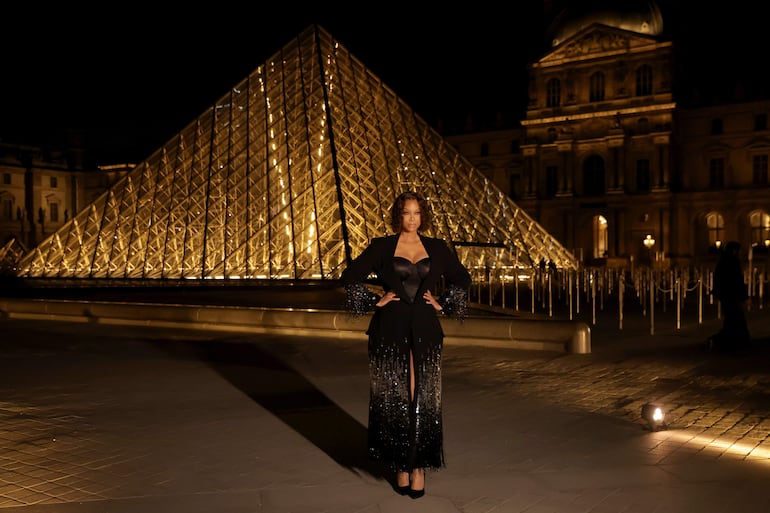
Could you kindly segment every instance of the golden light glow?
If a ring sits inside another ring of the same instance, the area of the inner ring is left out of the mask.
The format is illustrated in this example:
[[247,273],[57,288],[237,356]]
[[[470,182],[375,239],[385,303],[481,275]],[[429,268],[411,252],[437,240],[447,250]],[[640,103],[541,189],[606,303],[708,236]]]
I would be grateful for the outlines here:
[[710,436],[694,435],[685,430],[669,430],[663,431],[657,431],[651,434],[662,441],[674,440],[674,441],[696,447],[701,448],[705,451],[712,452],[724,453],[743,456],[745,460],[756,461],[757,463],[770,465],[770,446],[759,447],[737,442],[722,438],[714,438]]
[[645,248],[650,249],[654,246],[656,241],[655,240],[652,236],[652,235],[648,234],[642,242],[645,247]]
[[[330,37],[299,38],[287,43],[285,66],[266,62],[216,102],[217,119],[228,120],[230,130],[223,130],[207,111],[181,131],[149,159],[135,166],[117,183],[19,260],[19,277],[185,279],[226,279],[249,276],[262,279],[337,278],[343,269],[346,253],[359,254],[372,236],[387,229],[387,214],[376,204],[390,201],[394,188],[431,189],[428,201],[437,207],[436,236],[470,245],[456,247],[466,263],[477,266],[479,280],[489,279],[488,268],[510,280],[529,279],[528,268],[543,257],[561,268],[578,269],[577,259],[522,210],[506,194],[463,159],[419,118],[381,128],[376,121],[382,112],[405,112],[409,108],[375,77],[352,66],[345,49]],[[334,55],[334,73],[318,70],[318,59],[298,55]],[[343,97],[334,86],[338,76],[351,90]],[[233,90],[249,98],[247,103],[232,104]],[[356,116],[347,117],[351,109],[343,101],[354,98]],[[295,252],[301,261],[291,265]],[[331,135],[337,147],[332,155]]]
[[[609,113],[602,111],[598,112],[584,113],[575,113],[568,116],[557,116],[545,118],[541,118],[530,120],[522,120],[521,123],[524,126],[552,124],[553,123],[563,123],[572,120],[576,120],[598,118],[606,118]],[[612,111],[612,116],[616,113],[621,116],[628,115],[638,115],[644,113],[652,113],[658,111],[672,110],[676,107],[676,103],[668,103],[666,104],[660,104],[647,107],[637,107],[621,109]]]

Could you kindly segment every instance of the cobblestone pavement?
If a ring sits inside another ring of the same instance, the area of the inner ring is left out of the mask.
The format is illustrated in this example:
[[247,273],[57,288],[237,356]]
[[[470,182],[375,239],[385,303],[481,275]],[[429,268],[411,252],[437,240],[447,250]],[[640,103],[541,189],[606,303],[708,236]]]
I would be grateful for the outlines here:
[[[405,502],[380,482],[389,477],[365,460],[358,449],[365,444],[367,389],[365,344],[349,341],[321,341],[287,337],[228,336],[52,322],[11,321],[1,319],[0,376],[0,508],[28,513],[113,511],[417,511],[415,502]],[[420,504],[422,511],[501,512],[634,511],[755,511],[768,505],[758,493],[745,495],[747,503],[736,509],[743,485],[731,481],[748,473],[750,484],[767,478],[768,466],[757,476],[744,467],[715,471],[703,478],[686,477],[672,487],[682,493],[684,503],[661,493],[659,478],[637,481],[650,469],[704,468],[701,460],[770,463],[770,313],[757,310],[748,315],[755,345],[739,354],[707,352],[704,340],[720,326],[716,319],[675,328],[671,316],[661,315],[652,336],[647,317],[630,316],[623,330],[616,329],[612,313],[606,311],[592,328],[592,353],[583,355],[455,345],[446,347],[444,363],[448,464]],[[642,438],[641,406],[651,400],[665,406],[668,429]],[[617,462],[640,443],[655,459],[632,471]],[[575,488],[583,475],[595,482]]]
[[496,387],[508,386],[517,393],[588,412],[639,422],[642,404],[652,402],[664,405],[667,413],[666,422],[670,428],[686,429],[692,434],[721,433],[746,442],[750,447],[759,446],[770,450],[770,341],[766,320],[755,314],[752,319],[754,323],[754,347],[735,353],[720,353],[707,350],[705,343],[709,335],[718,329],[719,322],[707,322],[703,326],[685,331],[658,328],[660,333],[654,337],[647,334],[593,333],[593,353],[588,355],[560,354],[529,352],[512,357],[509,351],[473,351],[459,350],[445,366],[450,369],[461,369],[465,372],[478,372],[482,368],[493,368],[495,372],[488,374],[488,380]]

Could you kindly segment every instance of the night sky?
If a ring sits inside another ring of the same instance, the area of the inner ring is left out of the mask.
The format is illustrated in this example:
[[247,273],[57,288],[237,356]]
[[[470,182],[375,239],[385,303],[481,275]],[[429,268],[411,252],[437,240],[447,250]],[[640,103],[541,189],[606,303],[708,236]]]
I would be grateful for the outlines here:
[[[13,7],[20,23],[12,23],[7,16],[0,36],[3,52],[1,89],[0,142],[53,145],[75,134],[97,164],[143,160],[312,23],[319,23],[432,126],[441,119],[447,127],[462,122],[470,113],[480,123],[500,112],[513,119],[520,119],[526,104],[526,64],[546,53],[546,26],[560,6],[524,1],[517,14],[504,15],[499,3],[475,2],[473,13],[446,8],[428,12],[414,10],[416,3],[353,4],[334,8],[303,8],[285,1],[283,7],[233,6],[223,2],[176,11],[130,5],[130,9],[103,11],[75,7],[31,8]],[[704,6],[701,2],[661,1],[666,29],[676,28],[676,37],[685,41],[681,49],[691,68],[686,77],[716,91],[737,74],[752,75],[750,63],[764,52],[764,45],[757,47],[767,30],[758,17],[744,11],[752,5],[746,0],[731,1],[730,12]]]

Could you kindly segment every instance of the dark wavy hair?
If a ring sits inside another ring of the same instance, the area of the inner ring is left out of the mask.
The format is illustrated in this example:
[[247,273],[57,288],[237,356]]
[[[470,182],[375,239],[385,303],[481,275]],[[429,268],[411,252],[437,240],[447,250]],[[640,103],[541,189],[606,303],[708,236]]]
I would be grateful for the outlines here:
[[420,210],[421,218],[420,231],[429,230],[432,225],[432,215],[425,198],[419,193],[413,191],[409,191],[401,194],[397,197],[391,209],[391,227],[395,234],[401,233],[402,227],[402,214],[406,201],[413,200],[417,200]]

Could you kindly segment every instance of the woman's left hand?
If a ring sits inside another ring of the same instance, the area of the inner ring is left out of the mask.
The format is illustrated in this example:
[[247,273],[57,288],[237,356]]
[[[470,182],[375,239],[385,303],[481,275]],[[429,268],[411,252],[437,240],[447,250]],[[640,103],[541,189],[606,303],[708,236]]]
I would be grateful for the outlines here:
[[426,303],[432,305],[436,311],[440,312],[443,309],[436,299],[431,293],[428,289],[423,295],[423,297],[426,301]]

